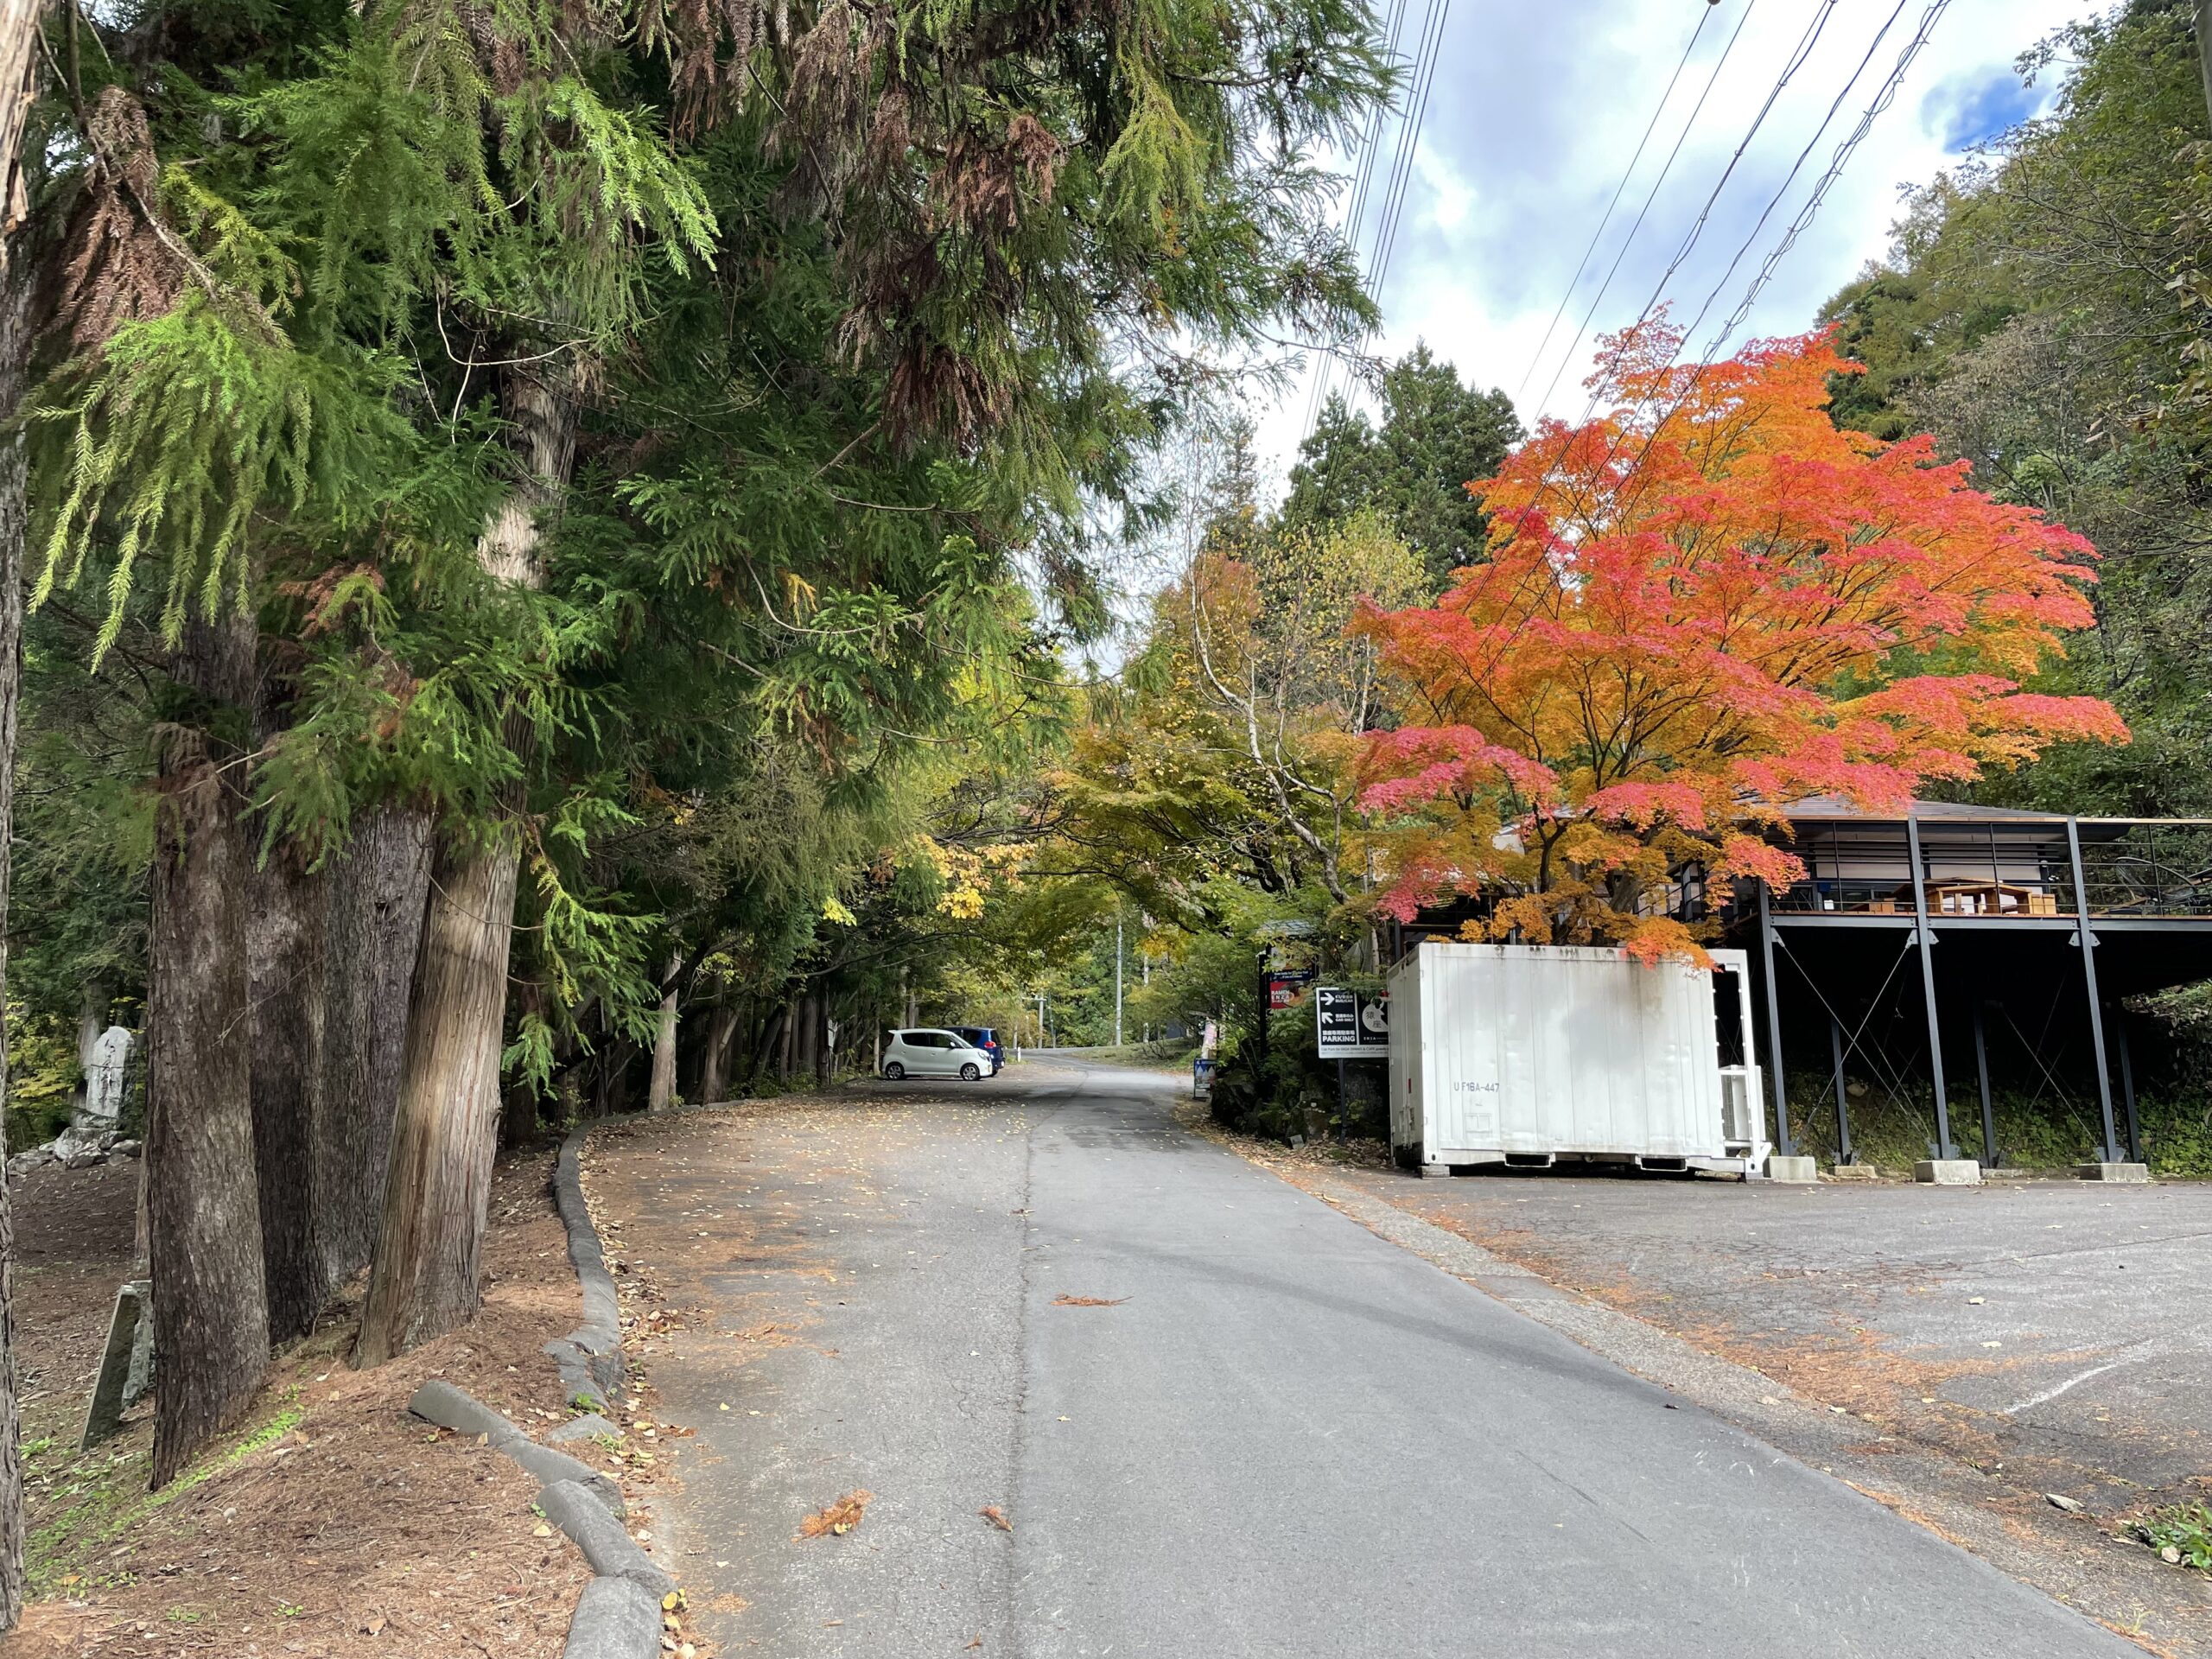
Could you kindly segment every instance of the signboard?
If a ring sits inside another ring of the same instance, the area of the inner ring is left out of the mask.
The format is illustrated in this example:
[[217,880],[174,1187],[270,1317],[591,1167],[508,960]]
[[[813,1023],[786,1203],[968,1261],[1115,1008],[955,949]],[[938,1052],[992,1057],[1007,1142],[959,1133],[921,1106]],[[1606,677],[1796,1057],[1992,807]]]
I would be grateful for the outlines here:
[[1345,988],[1318,988],[1314,994],[1317,1024],[1317,1052],[1320,1058],[1382,1058],[1389,1056],[1388,995],[1365,995]]
[[1315,977],[1312,969],[1270,969],[1265,976],[1268,1007],[1272,1011],[1279,1011],[1294,1007],[1303,988]]

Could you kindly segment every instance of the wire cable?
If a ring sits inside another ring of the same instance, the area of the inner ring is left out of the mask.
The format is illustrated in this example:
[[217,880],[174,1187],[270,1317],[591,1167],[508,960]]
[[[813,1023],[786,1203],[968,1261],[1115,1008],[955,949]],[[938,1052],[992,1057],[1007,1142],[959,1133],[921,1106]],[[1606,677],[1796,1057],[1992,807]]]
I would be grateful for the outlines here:
[[[1389,106],[1379,102],[1370,111],[1361,139],[1343,226],[1345,239],[1356,253],[1384,122]],[[1332,357],[1325,352],[1317,356],[1302,433],[1311,435],[1324,402],[1332,365]],[[1391,0],[1386,17],[1384,54],[1393,62],[1396,61],[1407,10],[1406,0]]]
[[1433,35],[1430,41],[1415,105],[1402,131],[1391,193],[1386,197],[1384,219],[1378,233],[1378,258],[1372,280],[1376,301],[1380,304],[1394,256],[1396,239],[1434,77],[1440,57],[1440,45],[1450,13],[1450,0],[1439,0]]
[[1695,332],[1784,198],[1849,95],[1910,0],[1897,0],[1897,4],[1875,35],[1850,77],[1839,90],[1817,128],[1806,142],[1781,185],[1777,188],[1694,318],[1682,330],[1686,339]]
[[[1416,41],[1416,54],[1408,83],[1412,91],[1399,130],[1397,148],[1386,182],[1375,237],[1364,264],[1370,273],[1370,282],[1378,300],[1404,198],[1404,184],[1418,142],[1452,0],[1429,0]],[[1311,436],[1326,400],[1326,385],[1332,373],[1332,360],[1325,357],[1317,376],[1299,447]],[[1373,334],[1370,329],[1360,336],[1361,346]]]
[[1702,8],[1681,56],[1618,184],[1513,396],[1517,405],[1571,300],[1640,162],[1650,139],[1695,49],[1705,25],[1715,11],[1713,5]]
[[1644,223],[1700,116],[1748,24],[1758,0],[1751,0],[1724,48],[1649,191],[1637,217],[1578,327],[1577,331],[1537,406],[1538,413],[1548,404],[1567,365],[1571,362]]
[[1885,82],[1855,127],[1839,145],[1827,168],[1780,242],[1770,251],[1738,306],[1707,351],[1707,357],[1741,326],[1780,264],[1815,217],[1823,200],[1878,118],[1891,106],[1906,74],[1949,5],[1951,0],[1932,0]]

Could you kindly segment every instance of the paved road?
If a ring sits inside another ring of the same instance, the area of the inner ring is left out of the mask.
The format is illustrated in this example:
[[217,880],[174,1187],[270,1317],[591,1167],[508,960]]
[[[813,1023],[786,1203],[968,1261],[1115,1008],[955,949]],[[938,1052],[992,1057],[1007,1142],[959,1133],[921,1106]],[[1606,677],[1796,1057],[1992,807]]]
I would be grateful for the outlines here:
[[[660,1417],[696,1428],[657,1525],[706,1629],[730,1655],[1315,1656],[1909,1656],[2136,1654],[2134,1647],[1821,1474],[1605,1362],[1171,1122],[1165,1079],[1124,1071],[1034,1066],[971,1090],[706,1116],[595,1153],[592,1185],[668,1306],[696,1308],[693,1327],[649,1362]],[[796,1541],[799,1518],[854,1487],[877,1496],[849,1536]],[[1056,1306],[1060,1296],[1109,1298],[1112,1306]],[[977,1516],[989,1504],[1007,1515],[1010,1535]]]

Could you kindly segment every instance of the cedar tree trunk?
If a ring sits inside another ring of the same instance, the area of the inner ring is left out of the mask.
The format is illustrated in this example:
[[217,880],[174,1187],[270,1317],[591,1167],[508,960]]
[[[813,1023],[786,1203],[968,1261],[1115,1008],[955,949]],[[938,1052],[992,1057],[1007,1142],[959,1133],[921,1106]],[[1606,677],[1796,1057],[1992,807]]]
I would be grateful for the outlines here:
[[250,1403],[268,1361],[269,1338],[251,1095],[252,1045],[245,911],[254,872],[242,816],[247,801],[238,745],[221,732],[246,730],[256,661],[251,620],[229,614],[188,624],[175,666],[179,682],[200,696],[199,713],[172,724],[157,776],[146,1007],[148,1090],[146,1153],[157,1379],[152,1484],[165,1485],[207,1439],[236,1420]]
[[[23,551],[27,531],[26,459],[22,434],[16,431],[0,438],[0,1099],[4,1099],[8,1084],[5,1037],[6,928],[13,773],[21,676]],[[0,1632],[14,1627],[21,1615],[24,1593],[24,1509],[19,1448],[20,1422],[14,1349],[12,1219],[6,1187],[4,1114],[0,1114]],[[28,371],[29,281],[20,270],[0,279],[0,415],[12,418],[21,401]],[[30,25],[37,10],[14,0],[6,11],[6,29],[20,35],[27,66]],[[0,71],[13,60],[16,44],[0,39]],[[13,130],[5,139],[10,178],[16,146]],[[0,86],[13,86],[16,79],[0,79]]]
[[673,953],[670,958],[664,983],[666,988],[660,1001],[647,1104],[648,1111],[665,1110],[675,1096],[678,1023],[678,979],[682,966],[681,953]]
[[[359,1363],[376,1365],[472,1318],[480,1304],[480,1261],[500,1105],[499,1078],[520,846],[511,830],[478,837],[455,830],[443,834],[425,918],[410,1016],[382,1219],[357,1353]],[[478,543],[479,563],[498,582],[526,588],[541,585],[540,518],[556,504],[572,463],[578,404],[565,357],[507,370],[502,396],[524,476],[493,516]]]
[[357,820],[350,844],[333,861],[326,937],[322,1077],[313,1096],[316,1119],[310,1136],[319,1280],[325,1299],[368,1263],[376,1240],[397,1096],[410,997],[429,879],[429,817],[420,809],[395,804],[381,806]]
[[416,978],[381,1224],[357,1355],[362,1364],[378,1364],[472,1318],[480,1304],[480,1260],[499,1109],[499,1070],[518,861],[514,854],[463,844],[442,849],[434,874]]
[[251,1100],[270,1338],[275,1344],[296,1339],[311,1332],[327,1291],[315,1237],[321,1218],[313,1173],[324,1027],[325,937],[329,883],[321,873],[310,871],[289,840],[274,845],[252,878],[247,927],[251,1003]]
[[715,1005],[711,1013],[705,1042],[700,1086],[701,1104],[719,1104],[727,1096],[728,1081],[728,1063],[729,1052],[736,1032],[739,1016],[734,1006]]

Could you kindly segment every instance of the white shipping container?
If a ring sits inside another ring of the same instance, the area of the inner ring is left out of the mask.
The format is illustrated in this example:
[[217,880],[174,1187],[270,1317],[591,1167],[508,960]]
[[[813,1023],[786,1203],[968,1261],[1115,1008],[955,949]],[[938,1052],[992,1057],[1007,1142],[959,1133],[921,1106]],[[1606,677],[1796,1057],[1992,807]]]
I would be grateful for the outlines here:
[[1648,966],[1614,949],[1423,942],[1391,976],[1390,1077],[1392,1141],[1401,1163],[1431,1168],[1502,1162],[1542,1166],[1560,1159],[1633,1162],[1660,1168],[1713,1167],[1749,1172],[1766,1155],[1744,952],[1713,950],[1714,970],[1675,961]]

